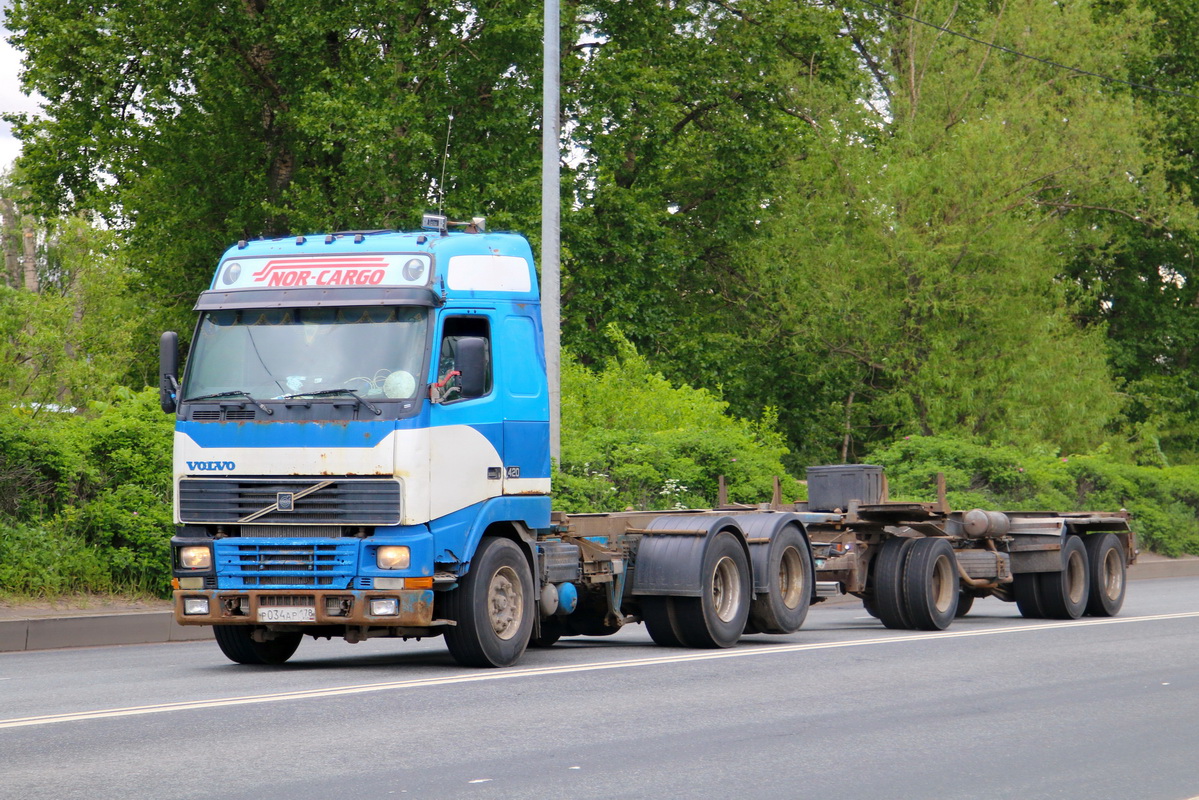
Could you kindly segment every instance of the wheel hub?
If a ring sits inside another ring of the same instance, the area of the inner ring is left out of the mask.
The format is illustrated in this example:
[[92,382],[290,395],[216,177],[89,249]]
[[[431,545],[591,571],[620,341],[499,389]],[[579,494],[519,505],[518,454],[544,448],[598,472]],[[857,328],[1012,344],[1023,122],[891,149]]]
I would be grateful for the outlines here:
[[732,621],[737,614],[741,589],[740,574],[734,561],[727,556],[720,559],[717,563],[713,573],[712,586],[712,596],[714,609],[717,616],[721,621],[726,622]]
[[494,573],[488,589],[488,605],[490,620],[493,630],[500,639],[507,640],[516,635],[523,615],[524,598],[519,578],[511,567],[504,566]]

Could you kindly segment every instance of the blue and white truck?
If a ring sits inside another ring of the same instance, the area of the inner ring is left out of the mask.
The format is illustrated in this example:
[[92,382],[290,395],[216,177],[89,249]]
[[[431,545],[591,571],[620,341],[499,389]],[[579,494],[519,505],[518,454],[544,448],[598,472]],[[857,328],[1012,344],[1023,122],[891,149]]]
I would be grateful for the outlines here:
[[178,334],[164,333],[160,343],[160,391],[163,410],[175,414],[173,576],[175,620],[184,625],[211,625],[224,655],[242,664],[279,664],[290,658],[305,635],[359,640],[443,635],[454,660],[468,666],[511,666],[529,646],[549,646],[562,636],[612,634],[628,623],[644,622],[654,642],[667,646],[730,647],[747,633],[793,633],[802,625],[811,603],[835,594],[855,594],[889,628],[944,629],[979,596],[1016,600],[1025,616],[1115,615],[1123,602],[1125,568],[1136,552],[1126,513],[1014,514],[950,511],[946,503],[888,504],[882,470],[867,466],[818,467],[809,472],[809,502],[720,507],[712,510],[566,515],[550,512],[549,404],[537,277],[529,244],[517,234],[485,232],[482,219],[457,229],[431,214],[422,230],[338,233],[238,243],[221,257],[209,290],[202,293],[185,373],[180,376]]

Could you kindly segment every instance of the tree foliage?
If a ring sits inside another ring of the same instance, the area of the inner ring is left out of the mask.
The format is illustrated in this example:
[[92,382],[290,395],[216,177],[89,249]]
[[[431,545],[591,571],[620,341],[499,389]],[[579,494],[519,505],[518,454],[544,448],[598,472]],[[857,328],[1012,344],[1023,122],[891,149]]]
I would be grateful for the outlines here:
[[[1092,452],[1104,444],[1111,458],[1146,467],[1199,459],[1199,296],[1194,272],[1197,104],[1194,94],[1199,15],[1182,0],[902,0],[888,5],[754,0],[574,0],[563,7],[563,333],[578,361],[566,371],[563,483],[580,493],[616,489],[622,505],[665,504],[665,480],[688,487],[686,502],[706,498],[744,435],[722,427],[723,413],[769,421],[755,435],[771,455],[745,475],[745,498],[761,496],[761,477],[775,466],[860,459],[884,442],[947,437],[1023,452]],[[45,115],[15,120],[25,148],[16,177],[19,211],[37,222],[41,287],[32,293],[6,261],[10,290],[0,294],[0,392],[24,398],[79,400],[146,377],[158,326],[188,327],[189,308],[222,248],[239,239],[325,230],[411,226],[428,206],[535,234],[540,136],[540,8],[507,0],[316,3],[311,0],[106,1],[14,0],[5,21],[26,58],[21,80],[48,100]],[[604,391],[631,403],[630,378],[672,401],[622,413]],[[601,425],[579,422],[577,403],[611,412]],[[775,418],[785,442],[766,435]]]

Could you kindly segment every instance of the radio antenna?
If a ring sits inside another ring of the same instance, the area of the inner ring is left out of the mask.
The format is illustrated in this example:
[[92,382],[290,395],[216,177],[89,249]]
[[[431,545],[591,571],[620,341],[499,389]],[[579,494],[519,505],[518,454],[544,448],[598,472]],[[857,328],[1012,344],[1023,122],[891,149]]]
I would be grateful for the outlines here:
[[448,117],[447,126],[447,132],[445,144],[443,152],[443,161],[439,186],[439,215],[444,215],[444,202],[446,193],[445,182],[446,165],[448,160],[448,154],[452,129],[453,113],[451,112]]

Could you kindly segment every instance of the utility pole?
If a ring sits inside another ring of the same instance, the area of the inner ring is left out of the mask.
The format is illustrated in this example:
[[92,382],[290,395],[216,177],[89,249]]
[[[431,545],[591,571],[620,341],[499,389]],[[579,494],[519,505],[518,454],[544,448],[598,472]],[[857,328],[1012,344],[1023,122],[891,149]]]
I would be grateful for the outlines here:
[[561,436],[560,393],[560,116],[559,94],[560,74],[560,13],[558,0],[545,0],[544,10],[543,73],[542,199],[541,242],[541,290],[544,343],[549,390],[550,414],[550,453],[553,460],[560,461]]

